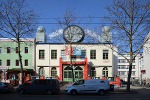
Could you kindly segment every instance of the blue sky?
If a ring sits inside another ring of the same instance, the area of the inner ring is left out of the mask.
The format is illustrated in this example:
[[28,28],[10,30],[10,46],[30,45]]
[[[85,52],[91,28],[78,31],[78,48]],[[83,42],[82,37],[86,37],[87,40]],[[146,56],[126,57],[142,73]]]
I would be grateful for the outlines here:
[[[105,13],[106,14],[107,14],[107,10],[105,9],[106,5],[110,5],[113,1],[114,0],[26,0],[30,7],[31,8],[33,8],[35,12],[39,14],[40,16],[39,22],[39,26],[44,26],[46,29],[46,34],[48,34],[52,32],[53,30],[58,28],[57,25],[58,24],[46,24],[49,23],[56,23],[58,22],[54,19],[43,19],[46,18],[56,18],[63,17],[65,10],[66,12],[67,7],[75,7],[75,13],[79,14],[81,18],[82,17],[88,17],[90,14],[90,16],[99,17],[103,17]],[[100,19],[98,18],[96,18],[92,21],[95,22],[100,22]]]

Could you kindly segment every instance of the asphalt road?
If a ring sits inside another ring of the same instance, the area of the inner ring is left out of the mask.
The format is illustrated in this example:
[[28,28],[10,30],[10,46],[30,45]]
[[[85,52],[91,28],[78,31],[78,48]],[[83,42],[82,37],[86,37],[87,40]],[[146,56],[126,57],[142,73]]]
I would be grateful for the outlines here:
[[[140,87],[131,87],[131,88],[132,91],[136,91],[136,93],[124,93],[116,92],[107,94],[104,96],[100,96],[96,94],[79,94],[74,96],[69,94],[65,94],[64,92],[62,93],[63,92],[56,94],[52,95],[40,94],[30,94],[20,95],[20,94],[15,92],[13,93],[6,93],[0,94],[0,100],[150,100],[150,88]],[[121,88],[117,90],[123,91],[121,90],[125,90],[125,87]]]

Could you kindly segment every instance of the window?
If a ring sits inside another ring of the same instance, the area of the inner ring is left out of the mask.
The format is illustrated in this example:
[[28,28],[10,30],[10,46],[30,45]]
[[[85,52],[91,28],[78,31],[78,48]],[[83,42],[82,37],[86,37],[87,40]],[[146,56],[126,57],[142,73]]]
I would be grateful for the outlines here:
[[39,50],[39,59],[44,59],[45,57],[45,50]]
[[131,75],[135,75],[135,71],[132,71]]
[[7,64],[5,65],[10,66],[10,60],[7,60]]
[[135,69],[135,65],[132,65],[132,69]]
[[18,53],[18,47],[16,47],[16,53]]
[[2,66],[2,60],[0,58],[0,66]]
[[96,59],[96,50],[91,50],[90,53],[90,59]]
[[51,70],[51,75],[54,79],[57,74],[56,66],[55,68],[54,66]]
[[26,58],[25,62],[25,66],[28,66],[28,60]]
[[66,59],[65,50],[61,50],[61,57],[62,59]]
[[92,78],[96,77],[96,73],[95,68],[91,68],[90,73],[91,78]]
[[83,60],[86,56],[86,50],[81,50],[81,57]]
[[103,50],[103,59],[108,59],[108,50]]
[[124,59],[120,59],[119,58],[118,63],[126,63],[126,60]]
[[25,47],[25,53],[28,53],[28,47]]
[[0,47],[0,53],[2,53],[2,47]]
[[19,66],[19,60],[16,60],[16,66]]
[[106,66],[104,69],[103,67],[103,76],[108,77],[108,70]]
[[126,69],[126,66],[124,65],[118,65],[118,69]]
[[57,50],[51,50],[51,59],[57,59]]
[[11,50],[10,47],[7,47],[7,53],[10,53]]
[[124,71],[118,71],[118,75],[125,75],[127,73]]
[[40,77],[41,76],[45,76],[45,71],[43,67],[42,66],[39,70]]

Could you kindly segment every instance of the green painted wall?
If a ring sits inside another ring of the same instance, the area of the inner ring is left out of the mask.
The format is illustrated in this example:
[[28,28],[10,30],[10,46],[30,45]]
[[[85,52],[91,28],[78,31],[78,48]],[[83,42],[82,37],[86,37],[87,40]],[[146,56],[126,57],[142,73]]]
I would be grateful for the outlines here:
[[[10,59],[11,62],[9,63],[11,63],[9,67],[9,69],[14,68],[20,68],[20,66],[15,66],[15,62],[18,58],[19,59],[18,55],[15,50],[16,46],[17,48],[17,43],[15,42],[0,42],[0,46],[2,49],[2,53],[0,54],[0,58],[2,61],[2,66],[6,66],[6,63],[7,59]],[[26,68],[30,68],[30,70],[33,66],[33,42],[29,41],[31,42],[21,42],[21,51],[22,59],[23,67]],[[24,66],[24,60],[27,59],[28,59],[28,66]],[[7,52],[7,47],[10,47],[11,48],[11,52],[9,55]],[[24,53],[25,51],[24,47],[28,47],[28,53]]]

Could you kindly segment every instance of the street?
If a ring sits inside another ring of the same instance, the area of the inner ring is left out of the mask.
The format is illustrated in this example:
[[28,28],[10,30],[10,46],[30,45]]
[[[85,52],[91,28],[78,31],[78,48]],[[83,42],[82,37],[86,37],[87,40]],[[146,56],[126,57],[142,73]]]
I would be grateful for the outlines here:
[[[79,94],[74,96],[69,94],[65,94],[64,92],[61,92],[57,94],[52,95],[40,94],[30,94],[20,95],[20,94],[15,92],[13,93],[6,93],[0,94],[0,100],[35,100],[33,99],[38,100],[92,100],[90,99],[95,100],[105,100],[103,99],[108,100],[150,100],[150,88],[142,87],[133,87],[132,85],[131,90],[131,91],[135,91],[138,93],[121,93],[119,92],[109,93],[104,96],[100,96],[96,94]],[[118,91],[121,91],[125,89],[125,87],[121,88],[119,88]]]

